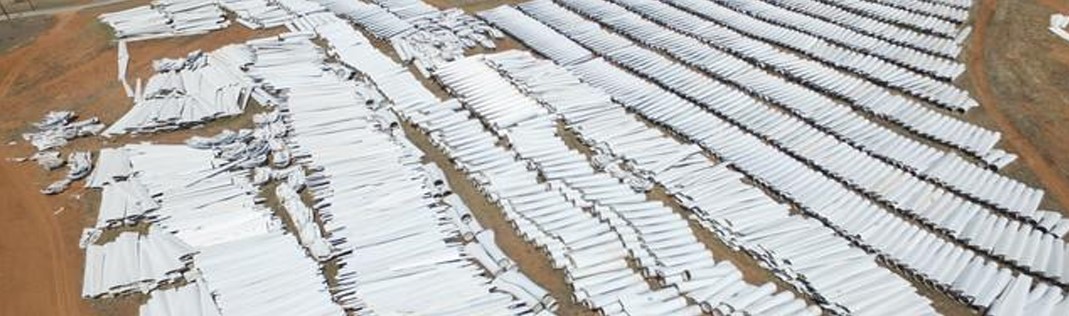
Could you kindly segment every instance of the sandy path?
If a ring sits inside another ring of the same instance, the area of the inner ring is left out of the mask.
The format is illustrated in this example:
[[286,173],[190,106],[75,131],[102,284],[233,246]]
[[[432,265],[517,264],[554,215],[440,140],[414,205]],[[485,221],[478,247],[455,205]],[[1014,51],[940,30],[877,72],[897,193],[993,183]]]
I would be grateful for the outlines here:
[[46,197],[36,192],[33,177],[29,169],[5,161],[0,163],[0,200],[0,293],[4,293],[4,303],[0,305],[0,315],[80,315],[89,314],[89,305],[80,299],[81,260],[76,238],[62,232],[62,227],[81,224],[77,211],[66,210],[54,215],[58,201],[48,201]]
[[1016,153],[1020,156],[1019,160],[1031,169],[1046,190],[1047,194],[1056,199],[1063,210],[1069,210],[1069,183],[1052,165],[1026,136],[1015,125],[998,104],[998,99],[992,91],[986,66],[985,57],[986,40],[989,35],[987,29],[997,8],[997,0],[982,0],[979,4],[975,13],[974,31],[970,42],[967,47],[967,61],[968,77],[974,86],[973,93],[980,103],[988,117],[998,126],[998,130],[1002,132],[1004,143],[1009,150]]
[[[5,161],[0,161],[0,210],[0,293],[4,293],[3,302],[0,306],[0,315],[84,315],[92,313],[89,304],[80,298],[81,270],[82,253],[77,246],[78,227],[82,225],[78,210],[70,210],[69,199],[51,199],[38,193],[37,188],[45,185],[32,165],[18,165]],[[5,96],[5,103],[19,102],[14,98],[6,98],[25,72],[33,71],[33,63],[27,61],[39,51],[29,47],[22,47],[9,54],[2,64],[11,66],[0,80],[0,96]],[[73,19],[74,14],[59,15],[55,24],[30,45],[51,47],[60,43],[55,40]],[[0,149],[0,159],[20,155],[24,148],[6,146]],[[54,215],[61,206],[64,211]],[[9,104],[3,107],[22,105]]]
[[[34,64],[26,61],[36,53],[31,49],[24,47],[11,53],[4,63],[12,66],[8,72],[0,80],[0,96],[7,95],[14,84],[25,69]],[[56,16],[56,22],[50,29],[38,36],[33,46],[51,46],[59,43],[55,43],[57,39],[63,38],[60,33],[64,31],[74,16],[73,14],[61,14]]]
[[4,21],[37,16],[50,15],[71,12],[114,4],[131,0],[105,0],[103,1],[97,1],[81,4],[75,4],[32,11],[27,11],[9,14],[11,16],[0,21]]

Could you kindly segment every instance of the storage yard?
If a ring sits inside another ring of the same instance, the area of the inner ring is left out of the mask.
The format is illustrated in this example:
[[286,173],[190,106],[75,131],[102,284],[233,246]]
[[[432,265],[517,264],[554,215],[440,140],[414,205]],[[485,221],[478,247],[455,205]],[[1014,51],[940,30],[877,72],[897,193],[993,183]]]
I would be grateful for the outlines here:
[[46,1],[37,11],[5,3],[27,17],[0,20],[0,155],[0,315],[956,315],[1069,315],[1069,145],[1069,3],[1057,0],[575,0],[175,0],[89,1]]

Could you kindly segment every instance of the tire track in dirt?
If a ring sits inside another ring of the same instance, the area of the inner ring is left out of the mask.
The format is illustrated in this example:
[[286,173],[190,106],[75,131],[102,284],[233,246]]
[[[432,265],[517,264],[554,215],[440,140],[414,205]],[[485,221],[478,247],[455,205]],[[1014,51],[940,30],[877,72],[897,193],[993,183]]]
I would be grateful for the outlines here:
[[0,187],[6,188],[0,191],[0,209],[4,210],[0,216],[0,291],[6,296],[5,303],[0,306],[0,315],[77,315],[86,314],[88,308],[79,302],[79,295],[76,290],[81,281],[71,279],[62,256],[64,245],[60,230],[59,218],[53,211],[45,197],[35,192],[31,178],[26,170],[15,170],[19,167],[7,162],[0,162]]
[[1063,210],[1069,210],[1069,182],[1059,174],[1049,161],[1041,154],[1031,142],[1011,121],[998,105],[998,100],[992,91],[985,63],[985,42],[987,35],[987,29],[997,9],[997,0],[982,0],[978,4],[975,18],[973,36],[967,48],[967,58],[966,62],[970,80],[974,88],[973,92],[982,106],[983,110],[1000,129],[1008,149],[1018,154],[1021,161],[1031,169],[1046,190],[1047,195],[1053,196]]
[[11,14],[10,18],[3,20],[4,21],[40,16],[61,14],[83,10],[125,2],[131,0],[104,0],[102,1],[77,1],[73,4],[63,6],[44,8],[39,10],[29,11],[25,11]]
[[[11,89],[10,88],[26,66],[26,63],[22,62],[18,62],[11,70],[11,72],[6,75],[0,83],[0,96],[7,96],[7,92]],[[18,54],[20,55],[27,54],[26,52],[16,51],[11,54]],[[22,60],[21,58],[18,60]]]
[[[88,305],[80,301],[80,280],[72,279],[69,269],[65,248],[72,245],[64,244],[59,215],[52,214],[59,201],[52,203],[35,191],[36,183],[28,170],[5,161],[0,161],[0,197],[0,247],[0,291],[6,297],[0,311],[4,315],[79,315],[88,313]],[[8,53],[12,58],[4,62],[12,67],[0,82],[0,95],[10,102],[9,93],[25,72],[33,70],[31,59],[40,53],[41,43],[51,47],[57,44],[52,38],[59,37],[75,16],[71,14],[58,15],[52,27],[26,45]],[[14,154],[5,148],[0,154],[6,158]],[[15,103],[6,106],[20,106]]]
[[[58,255],[52,255],[52,270],[56,275],[55,282],[52,287],[57,291],[56,295],[57,305],[60,310],[70,312],[76,311],[75,306],[76,302],[72,304],[71,300],[80,300],[81,291],[74,291],[74,285],[81,286],[82,282],[71,277],[64,265],[63,258]],[[66,253],[63,246],[63,235],[57,217],[59,215],[48,208],[33,212],[37,217],[48,224],[49,230],[47,236],[47,241],[51,249],[53,254],[59,254]]]
[[32,64],[24,61],[39,53],[34,48],[38,46],[28,45],[38,41],[47,41],[49,39],[58,37],[56,33],[64,31],[74,16],[73,14],[61,14],[56,16],[57,20],[52,27],[25,46],[18,48],[14,51],[7,53],[11,56],[15,57],[14,62],[14,66],[8,74],[0,82],[0,96],[6,96],[16,81],[27,67]]
[[[49,200],[37,192],[38,182],[33,174],[35,169],[0,160],[0,199],[0,291],[3,295],[3,302],[0,306],[0,315],[85,315],[90,313],[90,308],[80,297],[80,279],[71,278],[81,260],[77,253],[76,247],[63,237],[63,221],[77,220],[76,213],[54,214],[58,206],[65,203],[58,200]],[[28,71],[34,71],[34,58],[42,53],[43,47],[54,47],[63,44],[60,39],[75,17],[72,13],[56,16],[57,21],[48,29],[25,45],[7,53],[4,63],[10,67],[0,82],[0,97],[5,100],[4,108],[25,107],[18,99],[11,96],[13,90]],[[5,157],[17,156],[15,148],[1,148],[0,156]]]

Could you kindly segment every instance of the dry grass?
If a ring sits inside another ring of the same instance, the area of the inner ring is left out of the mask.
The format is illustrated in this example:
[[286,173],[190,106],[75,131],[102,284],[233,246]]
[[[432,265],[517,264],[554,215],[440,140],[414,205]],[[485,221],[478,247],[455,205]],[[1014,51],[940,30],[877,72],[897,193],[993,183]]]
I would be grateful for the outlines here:
[[55,21],[55,18],[50,16],[36,17],[0,22],[0,54],[5,53],[13,49],[21,46],[31,41],[44,31],[50,28]]

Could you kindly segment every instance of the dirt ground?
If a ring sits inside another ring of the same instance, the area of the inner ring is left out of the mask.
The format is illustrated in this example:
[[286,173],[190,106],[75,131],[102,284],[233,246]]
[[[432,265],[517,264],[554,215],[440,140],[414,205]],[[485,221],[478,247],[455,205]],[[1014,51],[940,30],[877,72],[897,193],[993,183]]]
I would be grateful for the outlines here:
[[35,17],[3,22],[4,24],[0,26],[0,54],[5,53],[10,50],[32,41],[36,36],[45,30],[49,29],[54,21],[54,17],[45,16],[43,17]]
[[1019,160],[1007,168],[1004,173],[1045,189],[1048,194],[1042,206],[1069,215],[1069,157],[1065,154],[1069,149],[1069,129],[1063,125],[1069,118],[1069,111],[1065,108],[1069,103],[1069,44],[1047,31],[1050,15],[1056,12],[1069,13],[1069,2],[1062,0],[1028,0],[1006,1],[984,0],[978,2],[972,14],[975,28],[964,56],[969,67],[961,82],[982,105],[968,114],[967,119],[1001,131],[1004,137],[999,146],[1019,155]]
[[[1068,118],[1064,106],[1069,104],[1069,44],[1046,31],[1048,17],[1055,12],[1069,13],[1069,2],[1062,0],[1025,0],[1009,1],[981,0],[973,13],[975,30],[964,58],[970,68],[960,81],[983,105],[965,116],[971,120],[1003,132],[1004,139],[999,146],[1022,156],[1005,173],[1048,189],[1048,198],[1043,207],[1069,210],[1069,155],[1069,129],[1061,126]],[[141,5],[148,1],[141,0],[46,18],[0,22],[0,158],[25,156],[32,152],[18,135],[49,110],[73,110],[83,117],[99,116],[104,122],[113,122],[131,106],[116,78],[116,51],[108,28],[94,21],[97,14]],[[36,192],[63,172],[47,173],[32,165],[0,161],[0,231],[0,315],[130,315],[136,312],[136,300],[89,302],[80,298],[83,255],[77,244],[81,229],[95,222],[95,193],[75,185],[67,193],[48,198]],[[197,49],[213,49],[222,45],[268,35],[276,31],[253,32],[236,25],[225,30],[202,36],[130,43],[132,59],[129,77],[147,79],[151,60],[163,57],[178,57]],[[511,234],[497,233],[498,243],[519,262],[522,270],[557,294],[564,312],[578,313],[583,309],[566,300],[567,287],[536,251]],[[503,225],[503,220],[484,199],[472,199],[473,189],[451,173],[450,182],[472,207],[486,227]],[[152,137],[157,142],[177,142],[193,134],[208,135],[224,128],[236,128],[248,121],[245,116],[214,122],[207,128]],[[500,4],[522,2],[515,0],[428,0],[439,7],[459,6],[470,12],[491,8]],[[74,141],[65,151],[110,145],[94,138]],[[90,0],[51,0],[35,2],[41,6],[86,3]],[[146,137],[126,137],[109,143],[139,141]],[[444,157],[430,155],[431,160],[444,165]],[[515,42],[506,42],[501,48],[516,48]]]
[[[82,229],[94,223],[98,197],[77,183],[64,194],[47,198],[36,191],[62,176],[62,171],[48,173],[31,164],[17,164],[5,160],[10,157],[24,157],[32,152],[30,146],[21,142],[19,135],[50,110],[73,110],[82,117],[98,116],[105,122],[113,122],[132,105],[115,78],[117,73],[116,50],[108,28],[95,20],[95,15],[147,3],[143,0],[74,13],[55,15],[41,33],[9,21],[0,21],[0,35],[17,33],[31,42],[24,42],[0,55],[0,139],[0,200],[0,294],[0,315],[136,315],[137,300],[110,300],[91,303],[80,298],[83,254],[77,243]],[[149,78],[151,60],[166,57],[180,57],[195,49],[214,49],[226,44],[268,35],[278,31],[254,32],[238,26],[204,36],[131,43],[130,78]],[[206,128],[152,138],[158,142],[176,142],[194,134],[208,134],[249,121],[240,117],[222,120]],[[98,148],[109,143],[96,139],[79,139],[64,148],[64,153],[77,149]],[[110,143],[141,141],[145,136],[121,138]],[[19,144],[12,146],[7,143],[17,140]]]
[[[7,13],[11,14],[25,12],[31,12],[35,10],[40,10],[58,7],[62,6],[84,4],[92,2],[94,0],[0,0],[0,3]],[[4,19],[4,15],[0,15],[0,19]]]

